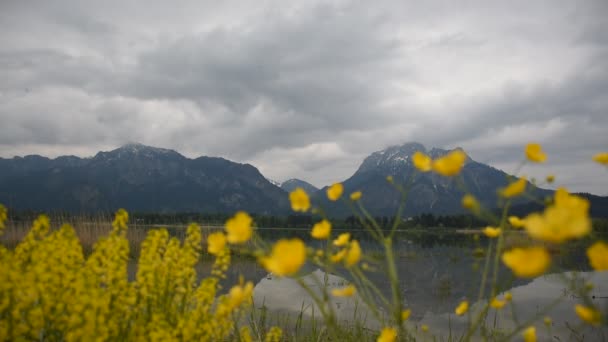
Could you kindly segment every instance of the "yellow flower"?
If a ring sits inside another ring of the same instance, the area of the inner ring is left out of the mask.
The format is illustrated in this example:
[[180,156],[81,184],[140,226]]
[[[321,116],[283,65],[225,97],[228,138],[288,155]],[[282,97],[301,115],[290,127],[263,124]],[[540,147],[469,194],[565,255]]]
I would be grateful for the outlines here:
[[547,157],[543,150],[542,149],[541,145],[537,143],[530,143],[526,146],[525,151],[525,153],[528,160],[535,162],[541,163],[545,161],[546,161]]
[[225,229],[228,235],[227,237],[227,241],[232,244],[241,244],[247,242],[251,238],[253,231],[251,226],[252,222],[252,219],[246,212],[240,211],[235,214],[235,216],[227,220],[225,224]]
[[536,342],[536,330],[534,326],[530,326],[524,330],[522,334],[525,342]]
[[306,246],[300,239],[295,238],[293,239],[282,239],[276,242],[272,249],[271,255],[260,259],[261,264],[265,267],[265,269],[279,276],[288,276],[297,273],[306,260]]
[[292,209],[297,212],[307,212],[310,207],[310,200],[306,192],[302,188],[298,187],[288,195],[291,203]]
[[523,228],[525,224],[524,220],[521,219],[516,216],[509,216],[508,219],[509,222],[513,228]]
[[561,188],[555,192],[554,200],[554,204],[546,208],[542,214],[534,213],[526,217],[525,222],[525,229],[532,238],[555,243],[561,243],[567,240],[582,237],[588,234],[591,230],[591,220],[588,215],[589,207],[589,202],[585,199],[574,195],[570,195],[565,189]]
[[512,300],[512,296],[511,292],[505,292],[504,294],[504,298],[507,302]]
[[608,244],[600,241],[596,241],[592,246],[588,248],[586,252],[589,259],[591,265],[595,270],[600,271],[608,270]]
[[468,301],[464,300],[466,301],[459,302],[461,303],[456,307],[455,311],[456,315],[461,316],[465,314],[468,311],[469,305]]
[[525,177],[523,177],[514,182],[511,183],[504,188],[500,189],[499,190],[499,194],[503,197],[507,198],[511,198],[517,196],[521,194],[525,191],[527,180]]
[[345,265],[348,267],[352,266],[359,262],[361,258],[361,249],[359,244],[358,241],[354,240],[350,243],[350,246],[345,257]]
[[485,235],[490,238],[494,238],[498,237],[501,233],[501,229],[499,228],[494,227],[490,226],[487,226],[483,231],[484,235]]
[[503,263],[512,270],[516,276],[524,278],[531,278],[543,274],[549,266],[551,261],[550,256],[544,247],[540,247],[536,247],[518,248],[514,248],[503,253],[502,258]]
[[419,151],[418,151],[413,154],[412,159],[413,163],[416,168],[417,169],[422,172],[427,172],[431,170],[432,168],[432,159],[427,155]]
[[547,183],[553,183],[555,180],[555,176],[551,174],[549,175],[547,175],[546,179]]
[[479,212],[480,208],[480,204],[474,196],[470,194],[465,194],[462,199],[461,203],[463,207],[475,213]]
[[349,242],[350,238],[350,233],[343,233],[339,235],[338,238],[333,241],[334,246],[338,246],[339,247],[344,246]]
[[493,308],[498,309],[498,310],[503,308],[506,304],[507,301],[505,300],[498,300],[497,298],[493,298],[490,303],[490,306]]
[[602,320],[600,312],[594,308],[585,306],[584,305],[576,304],[575,307],[576,314],[584,321],[592,325],[599,326]]
[[466,155],[463,151],[459,150],[455,150],[448,153],[448,154],[433,161],[432,165],[432,169],[436,172],[444,176],[453,176],[458,174],[462,168],[466,160]]
[[331,201],[335,201],[339,199],[341,196],[343,192],[343,185],[340,183],[335,183],[327,189],[327,196]]
[[330,256],[330,259],[332,263],[337,263],[342,261],[346,255],[347,253],[347,249],[342,249],[342,250],[333,255]]
[[552,324],[552,319],[550,317],[546,316],[547,317],[544,317],[543,321],[546,326],[551,326]]
[[401,316],[402,321],[404,321],[408,320],[411,314],[411,309],[407,309],[402,311]]
[[252,296],[254,287],[252,282],[247,282],[245,285],[241,284],[233,286],[230,290],[228,295],[230,307],[234,309],[239,306],[243,303],[250,303]]
[[397,333],[396,329],[389,327],[384,327],[377,339],[377,342],[392,342],[396,341]]
[[362,196],[362,192],[360,191],[356,191],[350,194],[350,199],[353,201],[359,201]]
[[392,175],[388,175],[387,177],[386,175],[386,179],[388,183],[392,184],[394,183],[394,179]]
[[421,330],[424,332],[428,332],[429,330],[429,329],[428,325],[424,324],[421,326]]
[[319,222],[314,225],[311,232],[311,236],[316,239],[326,239],[330,236],[331,230],[332,227],[330,222],[324,219],[323,220]]
[[600,153],[597,153],[597,154],[593,156],[593,160],[597,162],[598,163],[605,165],[608,165],[608,152],[604,152]]
[[208,247],[208,252],[213,255],[216,255],[223,251],[225,247],[226,243],[226,238],[224,234],[220,232],[216,232],[211,234],[210,234],[207,239]]
[[354,285],[348,285],[348,286],[341,288],[332,289],[332,295],[336,297],[349,297],[354,295],[356,291],[356,289]]

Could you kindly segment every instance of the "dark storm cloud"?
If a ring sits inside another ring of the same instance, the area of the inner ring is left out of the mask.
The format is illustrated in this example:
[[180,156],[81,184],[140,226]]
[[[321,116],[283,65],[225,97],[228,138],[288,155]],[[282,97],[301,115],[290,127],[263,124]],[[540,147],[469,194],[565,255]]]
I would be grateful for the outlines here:
[[602,169],[586,165],[592,153],[607,149],[608,94],[608,7],[605,1],[471,2],[465,6],[456,3],[385,1],[378,3],[343,1],[284,3],[182,1],[179,6],[164,2],[102,2],[44,1],[33,7],[16,0],[0,3],[0,111],[0,155],[7,156],[26,153],[86,155],[132,141],[176,149],[191,156],[218,155],[258,166],[265,175],[278,180],[297,176],[321,185],[347,178],[369,152],[415,139],[430,147],[465,147],[475,159],[509,170],[521,158],[523,144],[532,140],[541,142],[550,153],[550,165],[526,171],[538,177],[558,167],[565,171],[558,177],[577,190],[600,192],[598,186],[608,188]]

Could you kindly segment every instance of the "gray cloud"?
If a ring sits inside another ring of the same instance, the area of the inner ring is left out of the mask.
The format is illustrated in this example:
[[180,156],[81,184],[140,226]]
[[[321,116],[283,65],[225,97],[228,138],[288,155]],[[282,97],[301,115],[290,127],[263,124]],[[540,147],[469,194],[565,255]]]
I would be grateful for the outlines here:
[[575,3],[566,1],[502,2],[475,1],[465,6],[456,3],[384,1],[373,5],[357,1],[334,1],[287,3],[278,1],[269,3],[185,1],[179,5],[163,2],[101,2],[45,1],[34,8],[16,0],[0,3],[0,111],[0,156],[29,153],[88,155],[132,141],[173,148],[190,156],[217,155],[258,166],[266,176],[279,180],[298,176],[320,186],[349,177],[366,155],[387,146],[413,140],[437,147],[463,146],[476,159],[509,171],[520,161],[526,141],[540,141],[550,154],[550,164],[524,170],[529,176],[542,177],[550,171],[574,190],[608,194],[606,171],[588,161],[593,153],[608,149],[608,99],[608,26],[606,1]]

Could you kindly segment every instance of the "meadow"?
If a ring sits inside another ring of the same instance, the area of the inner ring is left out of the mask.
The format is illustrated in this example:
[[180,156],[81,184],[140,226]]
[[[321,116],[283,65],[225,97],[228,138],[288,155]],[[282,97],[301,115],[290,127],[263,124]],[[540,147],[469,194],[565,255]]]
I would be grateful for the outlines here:
[[[591,340],[607,340],[608,288],[608,247],[603,236],[594,231],[587,201],[560,187],[541,212],[519,217],[508,214],[511,201],[527,194],[526,179],[514,180],[505,188],[499,190],[502,212],[497,215],[491,208],[484,208],[463,188],[462,206],[471,214],[491,224],[486,227],[473,227],[469,230],[416,229],[404,230],[400,212],[409,200],[407,188],[386,178],[402,196],[402,205],[388,229],[382,229],[361,203],[362,193],[344,194],[341,183],[331,185],[326,194],[330,201],[346,201],[363,229],[355,231],[338,230],[301,188],[289,194],[293,212],[313,214],[316,219],[311,228],[286,230],[258,228],[249,213],[237,212],[221,226],[201,224],[158,226],[129,224],[129,213],[120,209],[114,217],[38,217],[33,223],[10,220],[7,210],[0,206],[0,340],[116,340],[303,341],[428,341]],[[413,161],[419,172],[434,172],[457,181],[466,156],[458,150],[435,160],[418,152]],[[524,164],[542,162],[547,158],[539,145],[527,145]],[[608,154],[594,157],[600,166],[608,164]]]

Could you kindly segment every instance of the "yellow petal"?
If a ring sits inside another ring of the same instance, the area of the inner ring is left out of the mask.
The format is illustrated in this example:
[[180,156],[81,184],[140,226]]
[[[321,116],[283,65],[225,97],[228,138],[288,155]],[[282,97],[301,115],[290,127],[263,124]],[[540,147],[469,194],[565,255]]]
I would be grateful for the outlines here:
[[316,239],[325,239],[329,238],[331,231],[331,223],[324,219],[323,220],[319,222],[314,225],[311,232],[311,236]]
[[288,276],[297,273],[306,260],[306,246],[300,239],[296,238],[292,239],[282,239],[276,242],[272,249],[270,256],[261,258],[260,262],[268,271],[280,276]]
[[608,165],[608,152],[604,152],[600,153],[597,153],[597,154],[593,156],[593,160],[597,162],[598,163],[605,165]]
[[499,228],[488,226],[483,231],[484,235],[485,235],[490,238],[494,238],[498,237],[501,233],[501,229]]
[[526,146],[525,153],[528,160],[539,163],[546,161],[547,157],[543,150],[542,149],[541,145],[537,143],[531,143]]
[[595,270],[600,271],[608,270],[608,244],[601,241],[597,241],[591,246],[587,249],[586,253],[589,259],[591,265]]
[[343,233],[339,235],[338,238],[333,241],[333,243],[334,245],[339,247],[344,246],[350,241],[350,233]]
[[332,289],[332,295],[336,297],[348,297],[353,296],[356,292],[356,287],[352,285],[348,285],[348,286],[341,288]]
[[599,326],[602,320],[600,312],[595,309],[596,308],[589,307],[582,305],[578,304],[576,305],[575,306],[575,311],[578,316],[584,321],[592,325]]
[[432,169],[436,172],[444,176],[454,176],[458,174],[464,165],[466,159],[466,155],[463,151],[459,150],[455,150],[450,152],[444,156],[437,159],[433,161],[432,165]]
[[419,151],[418,151],[413,154],[412,159],[413,163],[416,168],[417,169],[422,172],[427,172],[431,170],[432,166],[432,159],[427,155]]
[[532,278],[544,273],[549,266],[551,261],[549,253],[547,252],[545,248],[536,246],[537,247],[518,248],[514,248],[503,253],[502,258],[503,263],[512,270],[516,276],[524,278]]
[[531,326],[527,328],[522,332],[523,337],[525,342],[536,342],[536,330],[534,326]]
[[247,242],[251,238],[253,231],[251,226],[252,222],[252,218],[245,212],[239,211],[231,218],[226,221],[225,225],[225,229],[227,233],[227,241],[232,244],[241,244]]
[[224,234],[220,232],[216,232],[211,234],[210,234],[207,239],[208,247],[208,252],[211,254],[216,255],[223,251],[225,247],[226,243],[226,238]]
[[385,327],[381,332],[377,339],[377,342],[392,342],[396,341],[397,333],[396,329],[389,327]]
[[350,199],[353,201],[359,201],[362,196],[362,192],[360,191],[356,191],[350,194]]
[[335,183],[327,189],[327,196],[331,201],[335,201],[339,199],[341,196],[343,192],[343,185],[340,183]]
[[294,191],[289,194],[289,197],[291,204],[292,209],[297,212],[307,212],[310,207],[310,200],[306,192],[302,188],[298,187]]
[[468,301],[464,300],[466,301],[459,302],[461,303],[456,307],[455,311],[456,315],[461,316],[465,314],[468,311],[469,305]]
[[499,190],[499,194],[503,197],[507,198],[511,198],[517,196],[521,194],[525,191],[527,182],[527,178],[523,177],[514,182],[511,183],[504,188],[503,188]]

